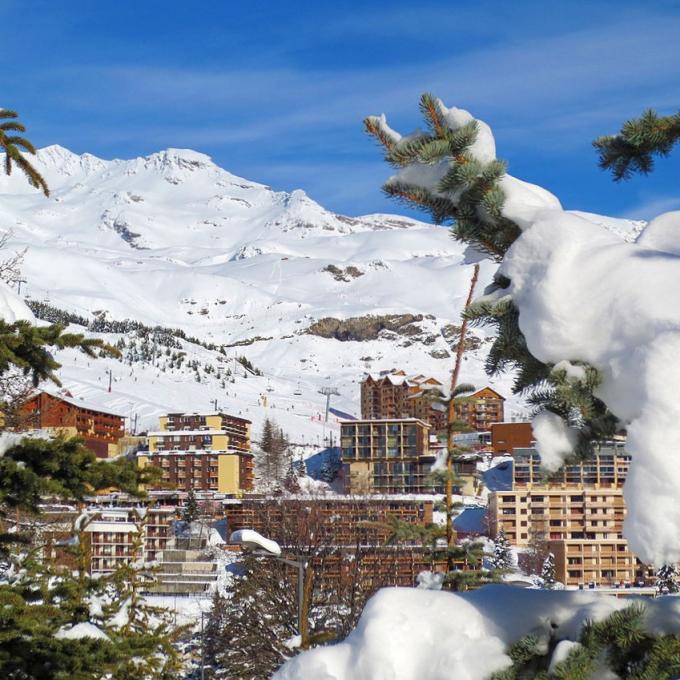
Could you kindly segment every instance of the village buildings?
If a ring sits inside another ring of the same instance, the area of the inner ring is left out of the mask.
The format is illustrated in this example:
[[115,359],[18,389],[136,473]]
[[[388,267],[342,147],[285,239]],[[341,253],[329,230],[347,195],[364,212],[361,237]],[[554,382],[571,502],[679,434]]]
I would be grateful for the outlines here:
[[235,495],[252,490],[254,482],[254,457],[250,449],[250,421],[221,413],[209,414],[178,414],[163,415],[160,420],[160,431],[148,432],[148,451],[138,453],[137,460],[140,467],[153,466],[161,470],[161,485],[170,488],[189,489]]
[[432,493],[435,488],[429,474],[436,457],[430,450],[430,424],[415,418],[392,419],[341,421],[341,456],[345,493],[351,494]]
[[504,406],[505,398],[490,387],[485,387],[470,395],[454,400],[454,411],[456,420],[465,422],[472,430],[483,431],[489,431],[493,423],[502,423],[504,419]]
[[440,402],[443,390],[443,384],[434,378],[421,375],[407,376],[404,371],[396,370],[381,376],[368,375],[361,383],[361,416],[363,420],[414,418],[427,422],[435,432],[445,429],[446,415],[445,408]]
[[171,525],[175,515],[175,508],[136,503],[124,495],[115,495],[108,497],[97,498],[92,506],[82,514],[76,523],[76,529],[84,534],[89,545],[90,563],[91,574],[105,574],[113,572],[120,566],[129,564],[134,561],[151,562],[156,560],[168,546],[171,535]]
[[534,449],[515,449],[511,489],[492,492],[489,507],[489,521],[492,538],[503,530],[510,543],[520,548],[540,544],[555,555],[557,580],[568,586],[586,587],[590,584],[609,586],[631,584],[645,578],[646,570],[630,551],[622,533],[625,509],[622,487],[628,471],[630,459],[620,443],[596,450],[593,459],[567,465],[555,474],[549,475],[540,467],[540,457]]
[[125,433],[125,420],[123,416],[73,397],[67,392],[55,394],[45,391],[40,391],[26,400],[21,407],[22,418],[21,431],[39,429],[68,437],[78,436],[83,439],[84,445],[99,458],[106,458],[118,455],[121,451],[120,445]]

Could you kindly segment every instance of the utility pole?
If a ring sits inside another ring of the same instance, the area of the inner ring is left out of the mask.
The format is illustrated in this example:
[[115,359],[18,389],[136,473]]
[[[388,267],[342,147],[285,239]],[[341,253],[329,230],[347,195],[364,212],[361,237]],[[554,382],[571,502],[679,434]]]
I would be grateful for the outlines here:
[[218,401],[215,397],[215,399],[211,400],[211,404],[213,405],[215,413],[216,412],[218,411]]
[[109,377],[108,388],[108,390],[109,394],[112,390],[112,369],[107,369],[107,371],[106,371]]

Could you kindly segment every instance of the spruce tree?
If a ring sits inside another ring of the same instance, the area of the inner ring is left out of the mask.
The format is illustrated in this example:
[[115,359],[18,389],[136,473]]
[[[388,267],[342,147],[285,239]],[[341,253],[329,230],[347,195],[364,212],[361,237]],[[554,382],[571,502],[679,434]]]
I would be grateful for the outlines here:
[[680,585],[678,582],[678,570],[674,565],[666,564],[659,568],[656,573],[656,590],[659,595],[672,594],[680,592]]
[[494,569],[503,570],[510,569],[513,565],[511,545],[506,536],[504,530],[501,529],[494,540],[493,549],[493,553],[491,557],[491,563]]
[[197,519],[200,514],[194,490],[193,488],[189,490],[182,512],[182,519],[189,525]]
[[541,572],[541,579],[543,580],[544,586],[548,589],[552,589],[555,585],[557,581],[555,567],[555,557],[553,553],[548,553],[544,561]]

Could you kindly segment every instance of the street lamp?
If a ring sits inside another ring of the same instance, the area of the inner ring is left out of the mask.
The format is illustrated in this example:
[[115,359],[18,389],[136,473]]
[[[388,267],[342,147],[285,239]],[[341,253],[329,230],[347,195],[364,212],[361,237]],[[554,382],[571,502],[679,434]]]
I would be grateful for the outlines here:
[[233,532],[230,537],[230,542],[240,544],[244,552],[257,556],[273,558],[287,565],[297,569],[298,574],[297,583],[298,623],[298,632],[300,636],[300,645],[302,649],[306,649],[308,645],[308,620],[307,613],[309,606],[306,595],[305,580],[311,576],[307,561],[301,556],[294,556],[299,559],[291,559],[281,556],[281,548],[277,542],[267,538],[252,529],[241,529]]

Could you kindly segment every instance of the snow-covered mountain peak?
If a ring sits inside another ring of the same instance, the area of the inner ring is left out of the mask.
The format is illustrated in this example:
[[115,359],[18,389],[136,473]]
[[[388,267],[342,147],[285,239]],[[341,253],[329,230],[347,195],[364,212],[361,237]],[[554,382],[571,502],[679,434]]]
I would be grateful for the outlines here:
[[[349,412],[357,412],[358,384],[364,369],[379,371],[400,367],[408,372],[431,374],[446,382],[450,366],[451,338],[471,278],[463,246],[451,239],[447,230],[397,215],[342,216],[329,211],[300,189],[285,193],[229,173],[200,152],[172,148],[129,160],[103,160],[88,154],[79,155],[56,145],[39,150],[34,164],[46,177],[52,194],[49,199],[28,185],[21,173],[0,177],[0,227],[14,230],[10,249],[26,249],[21,294],[91,321],[98,312],[113,320],[129,319],[151,326],[173,327],[210,345],[224,346],[223,354],[185,346],[182,350],[206,354],[199,361],[218,366],[228,357],[247,356],[267,377],[249,376],[234,394],[232,408],[257,422],[265,412],[261,392],[290,411],[289,420],[310,428],[309,416],[316,413],[317,390],[330,375],[344,395],[338,404]],[[168,368],[167,375],[155,364],[140,372],[133,367],[98,361],[83,367],[81,357],[62,356],[69,389],[95,399],[109,367],[128,385],[115,406],[154,402],[147,414],[158,414],[164,408],[202,408],[225,392],[213,374]],[[484,345],[468,359],[465,378],[474,383],[483,383]],[[103,332],[109,342],[130,341],[130,332]],[[483,264],[483,280],[490,280],[494,264]],[[280,401],[269,387],[287,396]],[[250,405],[244,407],[243,387]]]

